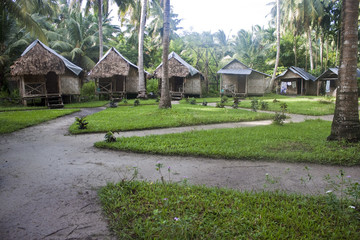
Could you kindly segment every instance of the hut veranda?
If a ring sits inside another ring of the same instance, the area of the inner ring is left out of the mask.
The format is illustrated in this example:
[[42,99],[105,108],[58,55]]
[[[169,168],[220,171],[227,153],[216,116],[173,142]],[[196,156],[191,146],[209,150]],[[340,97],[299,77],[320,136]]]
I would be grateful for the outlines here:
[[[181,99],[186,96],[202,96],[202,87],[203,89],[202,83],[204,79],[203,75],[199,71],[184,60],[180,56],[174,52],[171,52],[168,57],[169,61],[168,63],[169,73],[169,88],[170,94],[172,99],[177,99],[177,100]],[[159,79],[163,78],[162,77],[162,62],[154,72],[154,76]],[[159,90],[161,87],[161,81],[159,81]]]
[[316,95],[318,87],[317,86],[316,77],[315,77],[301,68],[292,66],[283,72],[276,78],[277,82],[277,89],[280,89],[280,94],[289,95]]
[[[101,94],[108,95],[110,99],[115,98],[125,98],[129,95],[137,95],[138,93],[139,78],[138,73],[138,67],[132,63],[120,54],[116,49],[112,47],[99,61],[93,68],[89,74],[90,79],[95,79],[96,87],[96,93]],[[144,72],[145,76],[148,73]]]
[[270,75],[257,71],[248,67],[235,58],[229,63],[217,72],[221,76],[220,81],[220,95],[227,95],[235,97],[245,97],[250,95],[254,96],[259,95],[264,95],[270,81]]
[[72,96],[80,94],[82,83],[81,77],[83,70],[38,40],[36,40],[29,45],[21,55],[21,57],[15,61],[11,68],[11,73],[18,82],[19,91],[22,102],[26,107],[28,100],[41,99],[48,107],[63,107],[63,101],[71,101]]

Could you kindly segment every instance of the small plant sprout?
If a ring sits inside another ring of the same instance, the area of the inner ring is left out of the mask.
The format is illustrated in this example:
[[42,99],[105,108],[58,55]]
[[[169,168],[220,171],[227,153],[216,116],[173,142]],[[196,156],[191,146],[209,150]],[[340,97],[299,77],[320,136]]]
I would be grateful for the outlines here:
[[165,180],[161,171],[161,169],[163,166],[163,164],[159,161],[158,160],[155,166],[156,166],[156,171],[158,171],[160,175],[160,178],[162,183],[165,184]]
[[196,99],[195,98],[191,98],[190,103],[192,105],[196,105]]
[[252,111],[257,112],[258,106],[259,103],[257,99],[253,99],[252,101],[251,99],[251,107]]
[[116,142],[116,137],[115,137],[113,132],[110,131],[106,133],[104,137],[106,142],[110,143],[111,142]]
[[88,122],[87,121],[85,118],[87,117],[85,116],[81,117],[77,117],[75,118],[76,120],[76,124],[77,124],[79,129],[87,129]]

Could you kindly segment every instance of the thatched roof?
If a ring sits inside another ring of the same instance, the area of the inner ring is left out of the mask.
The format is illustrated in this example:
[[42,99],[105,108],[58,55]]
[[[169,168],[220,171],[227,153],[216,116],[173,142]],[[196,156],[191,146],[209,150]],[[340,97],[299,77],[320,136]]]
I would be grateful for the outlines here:
[[[178,55],[174,52],[171,52],[168,57],[169,61],[168,63],[169,73],[169,78],[174,77],[182,77],[193,76],[197,74],[201,74],[199,71],[184,60]],[[154,73],[155,77],[157,78],[161,78],[162,76],[162,62],[156,69]]]
[[249,75],[253,72],[256,72],[265,76],[270,77],[270,75],[260,72],[248,67],[237,59],[235,59],[233,60],[222,68],[216,73],[220,74],[237,75]]
[[95,78],[104,78],[111,77],[115,75],[117,75],[128,76],[130,67],[133,67],[137,69],[137,66],[132,63],[120,54],[115,48],[112,48],[108,50],[108,51],[100,60],[89,73],[89,76]]
[[299,78],[301,78],[307,81],[309,80],[314,81],[316,81],[316,77],[315,77],[301,68],[292,66],[293,67],[290,67],[285,71],[275,78],[277,79],[281,79],[289,72],[291,72],[299,76]]
[[66,70],[66,68],[73,72],[74,74],[79,75],[82,69],[71,62],[38,40],[36,40],[28,46],[22,54],[20,58],[14,62],[14,63],[11,67],[11,74],[15,76],[28,75],[45,75],[49,72],[52,71],[59,75],[64,74]]

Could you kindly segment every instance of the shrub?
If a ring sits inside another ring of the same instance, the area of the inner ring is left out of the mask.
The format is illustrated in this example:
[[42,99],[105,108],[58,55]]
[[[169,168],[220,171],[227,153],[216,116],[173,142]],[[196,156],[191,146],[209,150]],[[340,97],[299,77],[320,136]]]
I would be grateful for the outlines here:
[[105,142],[109,142],[107,143],[112,142],[116,142],[116,137],[115,137],[113,132],[110,131],[106,133],[104,139],[105,137]]
[[80,118],[78,117],[74,118],[76,119],[76,124],[78,125],[78,129],[87,129],[88,122],[87,122],[85,118],[87,117],[85,116],[81,117]]
[[286,120],[286,116],[282,111],[281,113],[277,112],[276,114],[275,112],[275,115],[273,119],[273,123],[277,125],[283,125],[285,120]]
[[96,96],[95,91],[96,86],[94,81],[89,81],[91,82],[84,83],[81,89],[80,98],[80,99],[84,101],[88,101],[95,100]]
[[196,99],[195,98],[191,98],[190,103],[192,105],[196,105]]
[[287,107],[288,107],[287,103],[281,103],[280,106],[281,110],[283,113],[287,111]]
[[205,106],[207,106],[208,102],[205,100],[204,99],[202,105]]
[[127,104],[128,102],[126,98],[124,98],[123,101],[124,104]]
[[273,103],[274,103],[281,102],[275,98],[273,101]]

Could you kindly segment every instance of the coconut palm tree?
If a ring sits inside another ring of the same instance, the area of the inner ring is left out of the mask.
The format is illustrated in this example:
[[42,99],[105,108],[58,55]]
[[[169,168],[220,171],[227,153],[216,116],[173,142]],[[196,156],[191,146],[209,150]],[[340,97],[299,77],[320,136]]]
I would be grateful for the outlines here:
[[360,139],[360,128],[358,102],[357,70],[358,44],[358,29],[359,7],[359,0],[342,0],[341,28],[340,64],[339,73],[339,85],[337,92],[335,112],[332,124],[331,133],[327,140],[343,140],[351,142],[358,142]]
[[169,45],[170,25],[170,0],[164,0],[164,8],[163,37],[163,54],[162,58],[163,62],[162,69],[162,75],[163,73],[161,88],[161,97],[159,105],[159,108],[171,108],[171,102],[169,90],[168,66]]
[[141,98],[147,98],[146,93],[145,85],[144,66],[144,34],[146,21],[147,9],[147,0],[141,0],[141,15],[140,24],[138,46],[138,68],[139,76],[138,97]]
[[273,88],[274,82],[276,77],[277,69],[279,64],[280,56],[280,13],[280,1],[278,0],[276,0],[276,33],[277,37],[276,46],[276,60],[274,69],[272,77],[270,82],[269,85],[268,91],[271,92]]

